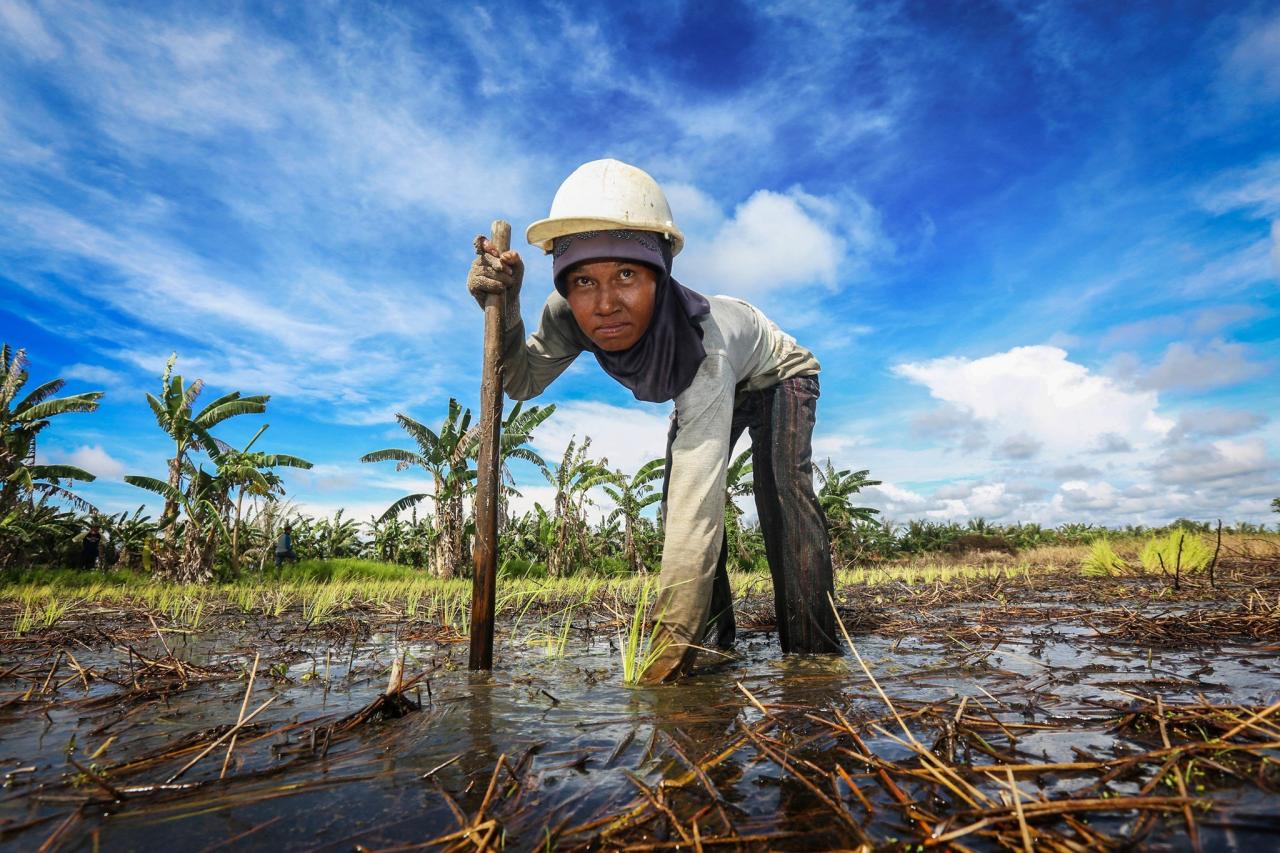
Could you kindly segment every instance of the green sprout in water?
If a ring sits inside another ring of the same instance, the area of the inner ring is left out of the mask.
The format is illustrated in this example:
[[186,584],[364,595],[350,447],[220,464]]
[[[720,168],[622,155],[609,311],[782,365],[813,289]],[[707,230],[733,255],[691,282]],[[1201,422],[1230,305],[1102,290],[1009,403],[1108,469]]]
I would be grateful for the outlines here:
[[[629,685],[638,684],[648,670],[663,654],[670,644],[670,640],[664,640],[655,646],[652,641],[656,630],[646,635],[646,629],[650,608],[650,599],[653,588],[652,582],[645,582],[641,586],[627,633],[622,639],[622,651],[623,683]],[[653,621],[655,629],[661,623],[661,613]]]

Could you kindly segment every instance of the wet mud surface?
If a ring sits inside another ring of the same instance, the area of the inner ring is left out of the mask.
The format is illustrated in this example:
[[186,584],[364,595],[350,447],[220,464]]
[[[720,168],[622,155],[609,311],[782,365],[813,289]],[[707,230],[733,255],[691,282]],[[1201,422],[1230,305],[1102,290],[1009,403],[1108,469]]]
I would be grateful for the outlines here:
[[1270,849],[1280,843],[1280,595],[1271,581],[1253,579],[1211,599],[1154,602],[1139,588],[1126,600],[1099,601],[1074,581],[977,595],[943,589],[841,590],[838,604],[856,651],[840,657],[781,657],[766,598],[740,601],[738,658],[673,687],[637,688],[622,685],[619,616],[601,607],[538,615],[499,626],[494,673],[467,673],[465,635],[439,624],[365,612],[337,613],[317,624],[288,611],[275,618],[224,609],[198,631],[176,628],[142,609],[87,607],[49,628],[7,637],[0,649],[0,844],[15,849],[148,849],[180,840],[181,849],[630,848],[820,849],[921,844],[947,849],[1148,847],[1154,849]]

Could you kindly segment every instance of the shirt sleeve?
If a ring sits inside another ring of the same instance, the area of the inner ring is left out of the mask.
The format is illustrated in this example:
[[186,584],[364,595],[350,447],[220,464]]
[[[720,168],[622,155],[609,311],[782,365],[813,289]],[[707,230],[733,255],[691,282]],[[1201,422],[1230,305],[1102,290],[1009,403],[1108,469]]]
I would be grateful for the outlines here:
[[676,398],[677,435],[672,445],[672,458],[665,516],[665,531],[656,615],[680,643],[698,643],[707,617],[715,569],[724,531],[726,478],[735,394],[734,374],[725,355],[709,353],[689,387]]
[[576,337],[580,334],[567,302],[557,293],[553,292],[544,304],[537,331],[526,339],[523,320],[519,318],[505,329],[503,339],[503,386],[506,393],[512,400],[526,400],[536,397],[571,364],[584,347]]

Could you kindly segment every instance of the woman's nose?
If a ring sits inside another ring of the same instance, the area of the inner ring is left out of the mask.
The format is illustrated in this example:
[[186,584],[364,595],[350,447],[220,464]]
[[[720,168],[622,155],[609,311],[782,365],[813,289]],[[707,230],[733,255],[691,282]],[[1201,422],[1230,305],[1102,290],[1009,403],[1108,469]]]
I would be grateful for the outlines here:
[[599,314],[606,315],[613,313],[618,309],[619,303],[615,289],[610,284],[606,284],[600,287],[596,309]]

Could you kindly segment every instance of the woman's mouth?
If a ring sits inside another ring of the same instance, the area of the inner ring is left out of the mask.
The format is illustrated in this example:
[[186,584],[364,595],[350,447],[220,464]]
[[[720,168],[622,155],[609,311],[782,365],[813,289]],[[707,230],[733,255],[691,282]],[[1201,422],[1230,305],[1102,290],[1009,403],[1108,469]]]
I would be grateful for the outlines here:
[[620,323],[597,326],[595,331],[596,337],[615,337],[623,334],[630,325],[630,323]]

